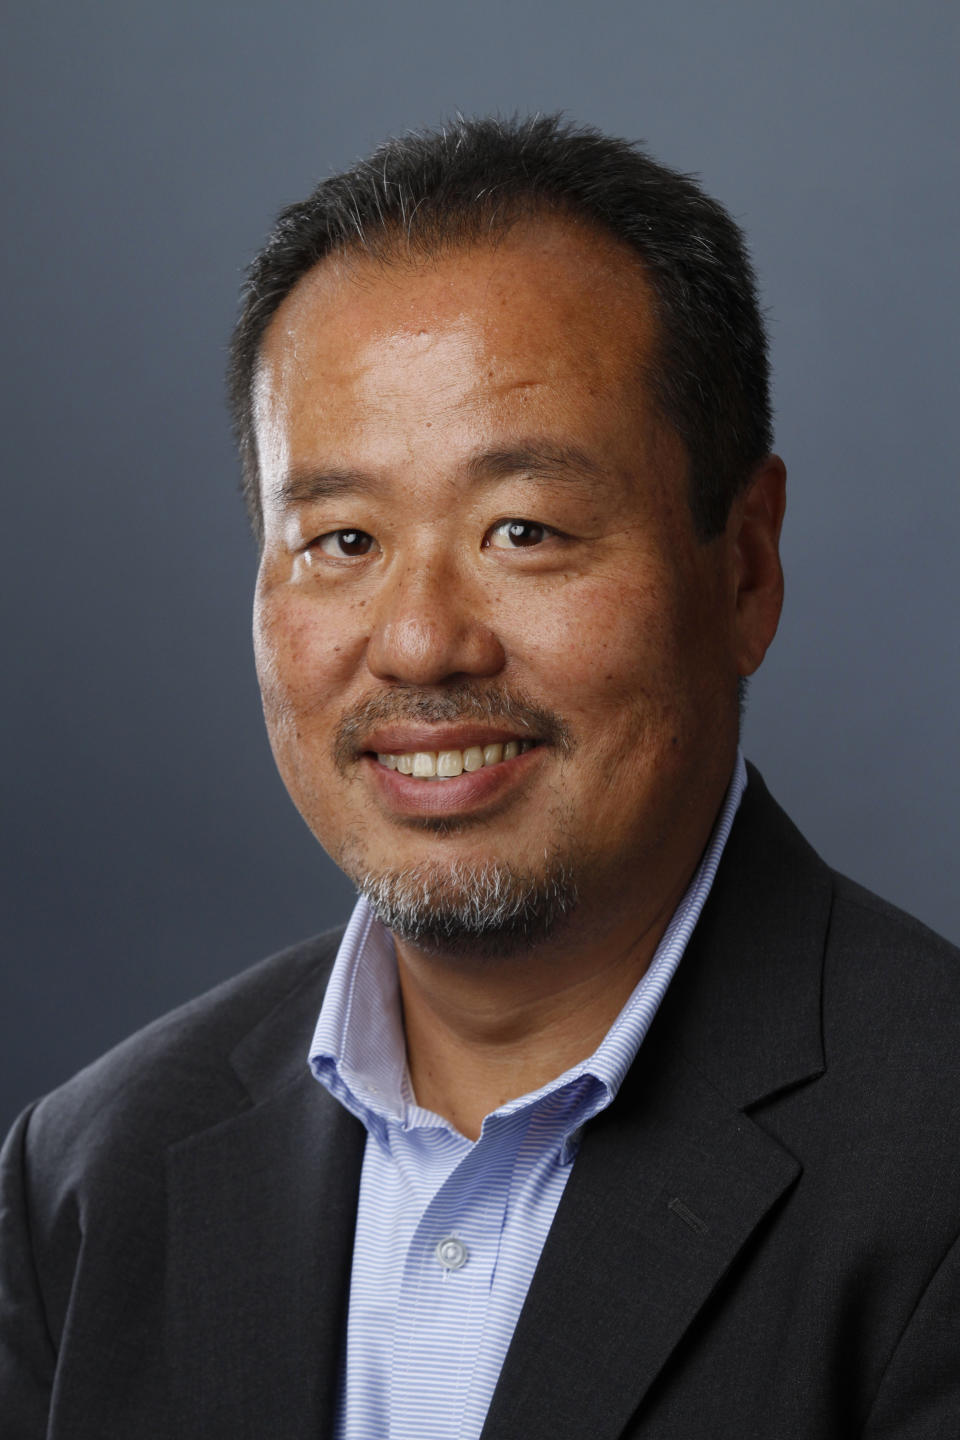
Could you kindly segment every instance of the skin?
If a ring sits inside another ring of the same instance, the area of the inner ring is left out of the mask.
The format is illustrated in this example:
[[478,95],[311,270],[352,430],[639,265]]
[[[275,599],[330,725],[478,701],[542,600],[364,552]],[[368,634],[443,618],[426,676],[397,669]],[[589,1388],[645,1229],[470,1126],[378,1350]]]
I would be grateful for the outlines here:
[[[284,300],[265,336],[255,393],[265,532],[255,603],[255,649],[268,729],[279,769],[296,804],[321,844],[349,873],[496,860],[529,872],[547,849],[576,859],[581,903],[547,943],[491,957],[396,944],[411,1077],[418,1100],[475,1137],[486,1112],[552,1078],[592,1052],[646,967],[704,849],[731,774],[737,740],[736,679],[756,670],[776,629],[783,591],[777,544],[784,505],[784,466],[769,456],[734,505],[724,534],[706,544],[697,538],[688,506],[685,448],[656,412],[640,378],[638,358],[654,356],[657,330],[640,261],[617,242],[586,227],[549,217],[516,226],[497,243],[464,247],[435,260],[382,267],[363,257],[327,259]],[[416,721],[416,700],[463,694],[511,698],[553,716],[569,744],[545,743],[482,776],[427,784],[386,772],[368,751],[455,747],[521,732],[507,724]],[[373,702],[390,718],[365,727],[337,754],[342,722]],[[526,521],[517,546],[503,522]]]

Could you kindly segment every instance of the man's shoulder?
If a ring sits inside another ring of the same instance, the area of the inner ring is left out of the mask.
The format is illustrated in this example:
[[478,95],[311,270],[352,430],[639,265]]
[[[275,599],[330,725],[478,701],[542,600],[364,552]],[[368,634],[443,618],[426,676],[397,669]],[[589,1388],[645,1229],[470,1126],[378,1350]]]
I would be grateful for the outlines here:
[[242,1066],[234,1061],[255,1043],[259,1032],[272,1026],[279,1031],[272,1079],[279,1085],[301,1072],[305,1075],[309,1041],[341,934],[334,930],[296,944],[261,961],[136,1032],[39,1101],[30,1115],[30,1146],[38,1174],[50,1164],[61,1176],[124,1156],[135,1164],[137,1155],[156,1154],[174,1142],[250,1106],[251,1099]]
[[[823,1016],[828,1036],[831,1025],[872,1035],[903,1036],[909,1050],[923,1048],[926,1072],[932,1068],[938,1055],[949,1074],[955,1073],[960,1044],[960,948],[911,915],[842,874],[833,871],[833,896],[824,963]],[[898,1046],[889,1043],[885,1062],[891,1067]]]
[[751,1009],[752,1019],[741,1021],[734,1063],[747,1068],[746,1051],[803,1049],[807,1072],[824,1078],[806,1098],[798,1091],[800,1109],[819,1093],[838,1144],[851,1143],[849,1130],[861,1145],[872,1122],[885,1148],[903,1120],[902,1155],[913,1156],[925,1130],[960,1139],[960,1087],[957,1082],[960,1047],[960,949],[913,916],[824,863],[771,798],[754,771],[736,856],[753,867],[753,880],[734,876],[731,887],[740,894],[752,890],[744,905],[757,929],[748,936],[736,927],[728,906],[724,960],[741,971],[735,993],[738,1005]]
[[[760,776],[751,767],[750,782],[687,961],[681,966],[674,1005],[701,1045],[720,1056],[724,1073],[740,1076],[750,1071],[759,1094],[765,1070],[780,1078],[829,1066],[842,1054],[871,1056],[878,1067],[875,1084],[903,1085],[905,1091],[938,1072],[944,1081],[955,1076],[960,1039],[960,949],[913,917],[830,867],[813,849],[767,791]],[[919,1068],[910,1057],[920,1052],[927,1057]]]
[[800,894],[811,909],[817,889],[823,897],[827,953],[847,965],[862,964],[872,976],[892,965],[914,983],[960,985],[960,948],[913,916],[826,863],[810,845],[767,790],[757,770],[749,766],[750,782],[743,807],[748,865],[781,893],[776,909],[789,915],[791,894]]
[[834,921],[831,938],[835,944],[845,944],[849,938],[855,939],[859,947],[871,939],[879,947],[888,947],[898,956],[919,961],[929,961],[937,968],[945,966],[951,974],[960,961],[960,948],[909,913],[840,872],[831,871],[834,888]]

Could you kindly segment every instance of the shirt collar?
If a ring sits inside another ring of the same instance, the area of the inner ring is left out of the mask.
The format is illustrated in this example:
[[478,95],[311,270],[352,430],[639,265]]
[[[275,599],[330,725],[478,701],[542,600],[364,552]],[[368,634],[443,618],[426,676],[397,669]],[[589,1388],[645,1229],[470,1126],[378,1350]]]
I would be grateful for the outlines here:
[[[341,942],[310,1048],[308,1061],[316,1079],[383,1141],[390,1126],[443,1125],[447,1122],[417,1107],[408,1076],[393,939],[363,897],[359,897]],[[565,1113],[564,1158],[570,1158],[583,1124],[612,1101],[641,1044],[692,933],[708,895],[747,780],[744,758],[738,749],[733,776],[703,857],[655,952],[652,962],[593,1054],[536,1091],[510,1101],[487,1118],[505,1119],[524,1109],[560,1101],[563,1090],[570,1102],[557,1108]]]

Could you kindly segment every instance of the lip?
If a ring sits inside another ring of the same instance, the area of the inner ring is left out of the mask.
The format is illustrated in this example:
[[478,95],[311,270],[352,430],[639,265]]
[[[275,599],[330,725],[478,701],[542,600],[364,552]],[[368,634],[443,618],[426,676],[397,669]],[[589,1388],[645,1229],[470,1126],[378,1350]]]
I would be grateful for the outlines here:
[[476,723],[466,723],[446,726],[419,726],[403,724],[382,727],[365,737],[360,753],[393,754],[449,750],[463,750],[473,746],[482,746],[514,740],[534,740],[536,736],[527,731]]
[[[398,816],[416,817],[466,815],[489,807],[507,798],[526,781],[534,768],[541,763],[547,746],[536,746],[528,751],[479,770],[440,780],[419,779],[390,770],[379,763],[374,755],[364,753],[361,763],[386,808]],[[516,732],[490,731],[484,727],[481,738],[449,744],[436,739],[438,732],[434,731],[430,742],[409,747],[418,749],[462,748],[471,743],[496,743],[502,738],[516,738]],[[410,745],[410,732],[406,731],[404,741],[404,750]],[[388,733],[377,731],[377,738]],[[385,748],[379,753],[394,753]],[[474,729],[470,735],[481,733]]]

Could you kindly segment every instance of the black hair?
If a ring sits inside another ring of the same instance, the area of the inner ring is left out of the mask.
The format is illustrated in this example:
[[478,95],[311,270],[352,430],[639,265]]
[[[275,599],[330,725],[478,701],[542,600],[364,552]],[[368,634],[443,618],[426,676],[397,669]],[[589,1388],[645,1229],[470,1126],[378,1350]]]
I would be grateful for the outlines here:
[[639,145],[566,122],[560,115],[526,118],[460,118],[445,127],[393,138],[351,169],[321,182],[306,200],[285,208],[249,269],[232,338],[229,377],[230,401],[243,469],[243,488],[255,533],[262,539],[258,462],[252,419],[252,389],[261,342],[274,313],[299,280],[328,254],[364,252],[386,264],[402,257],[432,256],[503,232],[520,219],[551,212],[592,224],[619,239],[640,256],[654,299],[660,341],[645,373],[662,415],[684,441],[689,459],[689,499],[696,531],[705,541],[723,531],[733,499],[772,444],[767,341],[753,272],[741,231],[730,215],[691,178],[654,161]]

